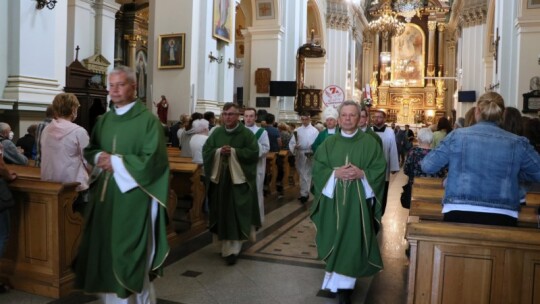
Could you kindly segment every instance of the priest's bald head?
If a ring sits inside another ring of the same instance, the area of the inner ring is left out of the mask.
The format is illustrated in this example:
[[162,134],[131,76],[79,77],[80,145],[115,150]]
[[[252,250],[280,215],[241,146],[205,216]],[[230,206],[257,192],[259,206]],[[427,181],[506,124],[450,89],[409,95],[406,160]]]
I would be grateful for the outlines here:
[[118,108],[126,105],[134,101],[135,101],[136,87],[136,76],[135,72],[131,68],[124,66],[119,66],[109,73],[109,94],[114,105],[114,106]]

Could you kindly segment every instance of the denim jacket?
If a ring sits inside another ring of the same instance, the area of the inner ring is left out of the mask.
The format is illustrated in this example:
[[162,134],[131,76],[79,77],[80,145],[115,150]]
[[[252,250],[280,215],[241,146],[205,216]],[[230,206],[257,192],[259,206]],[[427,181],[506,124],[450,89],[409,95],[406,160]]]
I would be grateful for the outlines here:
[[422,161],[421,166],[424,172],[433,174],[448,164],[449,169],[443,204],[462,204],[518,211],[520,207],[520,200],[519,181],[540,181],[540,156],[529,143],[527,139],[508,132],[491,122],[480,122],[470,127],[456,129],[445,138],[436,149],[432,150]]

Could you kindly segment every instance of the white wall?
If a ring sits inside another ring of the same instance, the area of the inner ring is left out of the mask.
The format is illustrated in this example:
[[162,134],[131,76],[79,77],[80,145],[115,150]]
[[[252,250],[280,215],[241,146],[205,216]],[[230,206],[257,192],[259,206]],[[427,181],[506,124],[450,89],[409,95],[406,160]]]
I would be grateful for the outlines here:
[[[8,16],[8,0],[0,0],[0,47],[0,65],[0,100],[3,95],[4,89],[6,83],[8,72],[8,48],[6,47],[8,44],[8,33],[9,29]],[[2,108],[2,104],[0,102],[0,109]]]
[[[527,0],[515,1],[516,13],[517,17],[515,21],[516,41],[517,47],[515,53],[515,69],[516,77],[513,78],[514,82],[512,84],[515,89],[509,97],[509,101],[515,101],[517,109],[523,109],[523,99],[522,94],[530,91],[529,88],[530,79],[534,76],[540,76],[540,66],[538,62],[540,54],[540,8],[530,9],[527,8]],[[502,2],[507,2],[505,1],[498,0]]]
[[[150,0],[149,3],[150,20],[148,48],[149,53],[148,56],[149,72],[148,78],[151,89],[151,100],[159,100],[159,95],[166,95],[169,102],[168,120],[177,121],[182,113],[189,113],[190,109],[190,97],[191,83],[195,83],[195,81],[190,73],[191,69],[199,69],[198,63],[192,60],[193,50],[191,46],[197,46],[198,25],[191,23],[201,17],[199,13],[194,11],[194,1],[186,0]],[[184,69],[158,69],[158,43],[159,35],[172,34],[174,33],[185,33],[185,65]]]

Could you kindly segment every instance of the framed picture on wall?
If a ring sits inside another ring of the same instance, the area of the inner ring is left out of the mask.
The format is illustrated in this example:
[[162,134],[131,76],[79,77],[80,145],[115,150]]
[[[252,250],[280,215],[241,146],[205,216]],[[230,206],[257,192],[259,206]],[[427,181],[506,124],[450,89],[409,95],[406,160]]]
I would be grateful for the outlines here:
[[540,8],[540,0],[528,0],[528,4],[527,7],[530,8]]
[[232,32],[232,27],[233,7],[234,1],[228,0],[214,0],[213,17],[213,37],[219,39],[228,43],[231,41],[231,35],[235,33]]
[[178,34],[174,34],[160,35],[158,43],[158,69],[180,69],[184,68],[185,52],[185,33],[180,33]]
[[257,0],[256,3],[256,19],[260,20],[263,19],[274,19],[274,13],[273,0]]

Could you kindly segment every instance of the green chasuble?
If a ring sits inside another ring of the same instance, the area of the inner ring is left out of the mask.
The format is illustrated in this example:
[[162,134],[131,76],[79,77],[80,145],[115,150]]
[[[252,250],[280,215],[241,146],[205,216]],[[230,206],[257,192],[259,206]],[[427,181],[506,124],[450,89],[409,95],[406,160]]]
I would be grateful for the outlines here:
[[368,126],[366,129],[365,133],[370,135],[374,137],[381,146],[382,148],[382,140],[380,136],[376,134],[375,130],[374,132],[371,126]]
[[[374,227],[380,224],[382,207],[379,201],[383,196],[386,168],[386,163],[382,148],[373,137],[359,130],[353,137],[349,138],[344,137],[339,133],[326,139],[316,152],[313,170],[314,202],[311,209],[311,218],[317,229],[316,241],[319,258],[326,262],[326,272],[333,272],[352,277],[359,277],[373,275],[383,268],[381,257]],[[332,199],[322,194],[323,189],[334,170],[346,164],[351,163],[363,170],[376,198],[373,205],[367,203],[365,190],[361,180],[349,181],[337,180],[334,190]]]
[[93,130],[89,145],[84,149],[84,156],[90,164],[95,165],[95,156],[100,152],[107,152],[120,157],[125,167],[138,186],[124,193],[120,191],[113,174],[102,171],[90,188],[89,202],[85,210],[85,225],[77,258],[74,267],[76,275],[75,287],[90,293],[115,293],[122,298],[128,297],[133,293],[141,293],[148,257],[149,230],[151,223],[150,204],[153,198],[158,201],[158,211],[154,229],[154,255],[151,267],[151,278],[161,274],[164,261],[169,251],[166,232],[167,218],[166,204],[168,196],[169,167],[163,128],[157,118],[139,101],[127,113],[118,116],[113,108],[97,121]]
[[[209,206],[209,227],[210,231],[217,234],[219,240],[247,240],[250,234],[251,226],[260,227],[261,225],[256,184],[256,169],[259,157],[259,150],[257,140],[254,134],[241,123],[232,131],[219,126],[208,138],[203,148],[204,169],[207,180],[207,190]],[[218,184],[210,181],[214,164],[215,151],[225,145],[228,145],[235,149],[237,158],[243,173],[246,179],[246,183],[233,184],[230,171],[230,156],[221,156],[221,167]]]
[[[327,137],[334,135],[335,134],[330,134],[328,133],[328,129],[324,129],[326,130],[321,131],[318,135],[311,147],[313,152],[315,153],[317,149]],[[338,128],[337,127],[334,131],[339,132]]]

